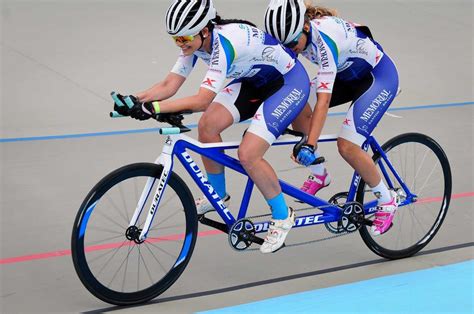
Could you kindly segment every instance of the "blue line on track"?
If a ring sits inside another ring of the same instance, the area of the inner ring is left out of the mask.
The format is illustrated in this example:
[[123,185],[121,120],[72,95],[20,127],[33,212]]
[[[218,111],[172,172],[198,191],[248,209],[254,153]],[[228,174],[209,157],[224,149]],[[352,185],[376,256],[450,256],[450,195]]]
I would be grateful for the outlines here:
[[422,270],[394,275],[348,284],[289,295],[231,307],[202,312],[200,314],[257,313],[377,313],[473,313],[474,309],[473,291],[474,283],[474,259],[470,261]]
[[[49,136],[28,137],[12,138],[0,138],[0,143],[23,142],[36,141],[55,140],[93,137],[123,135],[145,133],[158,132],[159,128],[150,128],[146,129],[140,129],[119,131],[101,132],[90,133],[72,134]],[[459,103],[435,104],[429,105],[417,106],[403,107],[391,108],[387,111],[398,111],[413,110],[430,109],[439,108],[456,107],[463,106],[474,105],[474,102],[461,102]],[[338,116],[345,115],[347,112],[337,112],[333,113],[329,113],[328,116]],[[192,124],[187,126],[190,128],[196,128],[198,124]],[[248,123],[251,121],[246,121],[242,123]]]

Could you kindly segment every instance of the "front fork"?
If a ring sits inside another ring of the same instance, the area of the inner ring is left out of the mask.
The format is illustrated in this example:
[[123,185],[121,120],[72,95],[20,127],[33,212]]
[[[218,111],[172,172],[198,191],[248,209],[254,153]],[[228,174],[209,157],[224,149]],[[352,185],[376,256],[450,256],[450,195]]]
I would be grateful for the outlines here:
[[[164,166],[159,179],[158,185],[155,191],[152,203],[148,211],[146,219],[142,229],[141,229],[138,237],[138,241],[141,242],[145,241],[154,217],[157,211],[162,195],[166,188],[170,176],[172,172],[173,161],[172,158],[172,147],[165,145],[162,153],[155,162]],[[129,228],[136,226],[138,222],[139,218],[143,211],[146,202],[150,195],[153,185],[155,184],[156,178],[149,177],[147,181],[129,224]]]
[[[417,201],[417,196],[410,191],[408,187],[396,171],[383,150],[373,137],[369,137],[367,141],[363,144],[362,149],[367,152],[369,147],[371,147],[373,152],[379,152],[380,157],[377,163],[380,169],[382,177],[385,179],[389,189],[396,192],[400,201],[399,206],[404,206]],[[348,200],[356,201],[356,195],[361,179],[360,175],[354,172],[351,187],[348,198]],[[374,213],[377,209],[377,199],[363,204],[365,214],[368,215]],[[389,172],[394,175],[394,180],[400,184],[400,188],[396,188],[394,183],[390,177]]]

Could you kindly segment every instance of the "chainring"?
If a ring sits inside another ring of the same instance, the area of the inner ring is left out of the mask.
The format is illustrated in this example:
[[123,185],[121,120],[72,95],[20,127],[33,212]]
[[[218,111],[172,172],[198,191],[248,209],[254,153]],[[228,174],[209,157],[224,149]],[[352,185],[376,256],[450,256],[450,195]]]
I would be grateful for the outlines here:
[[[331,197],[328,201],[328,203],[335,205],[336,205],[342,209],[343,209],[345,203],[346,203],[348,195],[348,192],[339,192]],[[335,234],[339,234],[345,232],[346,232],[342,226],[342,222],[341,220],[336,222],[324,223],[325,228],[331,233]]]
[[255,227],[252,221],[248,219],[243,218],[238,220],[233,224],[228,233],[228,239],[230,246],[234,249],[238,251],[242,251],[248,248],[252,244],[251,237],[255,235]]
[[342,220],[342,227],[345,231],[349,232],[353,232],[357,230],[361,227],[363,222],[365,218],[364,216],[364,212],[363,208],[361,204],[357,202],[349,202],[344,205],[343,210],[342,217],[341,222]]

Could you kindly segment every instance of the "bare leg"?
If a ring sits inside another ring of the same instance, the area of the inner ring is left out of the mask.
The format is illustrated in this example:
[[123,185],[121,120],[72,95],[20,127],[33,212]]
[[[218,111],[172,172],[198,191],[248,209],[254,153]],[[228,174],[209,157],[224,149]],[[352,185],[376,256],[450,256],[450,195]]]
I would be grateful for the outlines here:
[[365,182],[371,187],[375,186],[381,181],[381,177],[371,157],[363,150],[357,145],[345,139],[339,137],[337,140],[338,150],[341,155],[360,175]]
[[310,107],[307,103],[299,115],[293,120],[292,125],[293,130],[305,133],[307,135],[309,132],[311,121],[312,112]]
[[[198,124],[198,140],[203,143],[208,143],[223,142],[220,133],[234,123],[233,118],[229,111],[220,103],[213,102],[203,114]],[[225,170],[223,166],[209,159],[202,157],[202,160],[205,168],[208,173],[221,173]]]
[[238,151],[238,157],[243,167],[262,193],[266,200],[271,199],[281,193],[281,188],[276,173],[268,162],[262,158],[263,156],[270,146],[265,140],[252,133],[247,132],[243,139]]

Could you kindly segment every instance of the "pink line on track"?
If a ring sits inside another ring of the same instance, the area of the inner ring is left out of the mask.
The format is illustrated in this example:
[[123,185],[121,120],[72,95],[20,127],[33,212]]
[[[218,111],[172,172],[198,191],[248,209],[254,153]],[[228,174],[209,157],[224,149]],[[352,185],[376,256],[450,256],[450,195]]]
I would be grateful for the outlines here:
[[[71,250],[61,250],[59,251],[49,252],[8,258],[0,259],[0,265],[7,264],[12,264],[16,263],[50,258],[71,255]],[[121,246],[132,245],[129,243],[125,244],[121,243],[111,243],[102,245],[98,245],[86,247],[86,251],[89,252],[101,250],[117,248]],[[180,235],[170,235],[157,238],[151,238],[146,241],[153,243],[163,241],[170,241],[184,238],[182,234]],[[208,230],[210,231],[199,232],[197,237],[203,237],[210,236],[223,233],[221,231],[215,230]],[[474,197],[474,192],[467,192],[465,193],[452,194],[451,199],[456,199],[468,197]],[[440,201],[443,199],[440,197],[435,197],[431,198],[420,199],[417,203],[424,203]]]
[[[22,256],[2,259],[0,261],[0,265],[5,264],[10,264],[29,261],[33,260],[37,260],[64,256],[71,255],[71,250],[63,250],[59,251],[49,252]],[[98,245],[90,246],[86,247],[86,251],[90,252],[102,250],[118,248],[122,246],[126,246],[133,245],[135,242],[129,242],[125,243],[122,242],[118,243],[110,243],[102,245]],[[161,237],[155,238],[151,238],[147,239],[147,242],[155,243],[157,242],[178,240],[184,238],[184,234],[178,234],[174,235],[169,235]],[[210,236],[222,233],[221,231],[217,230],[209,230],[209,231],[198,232],[198,237]]]

